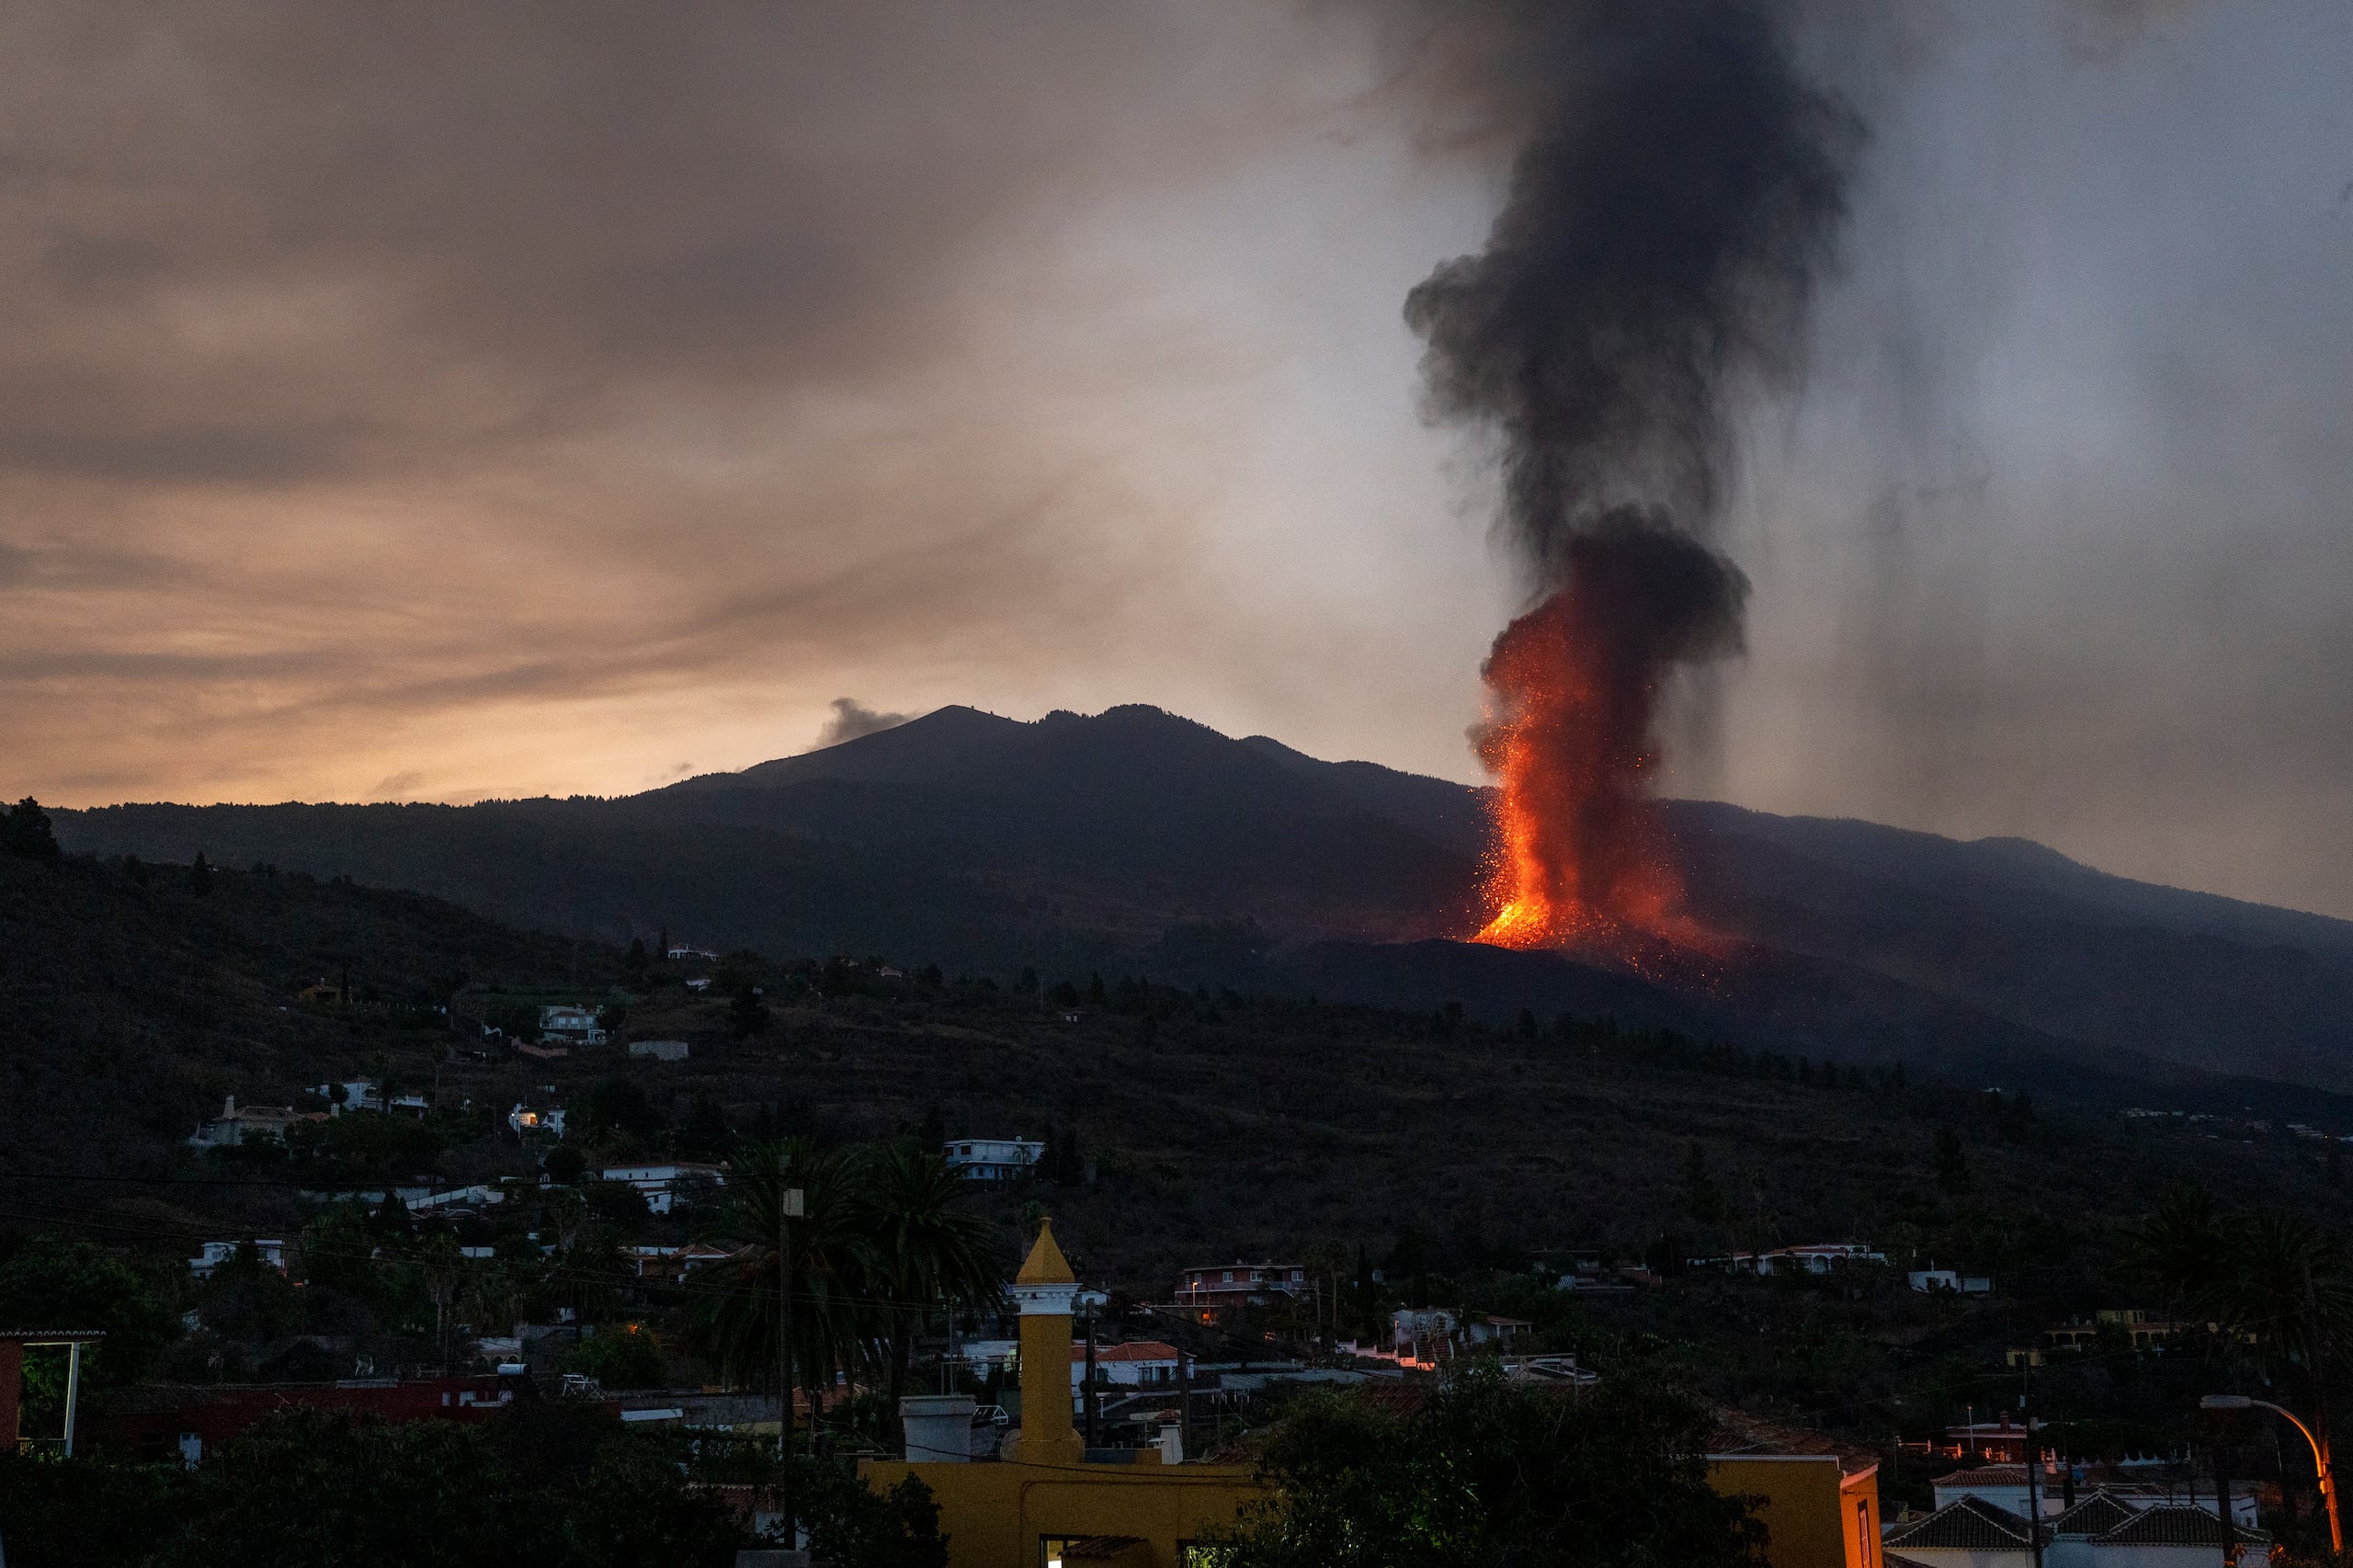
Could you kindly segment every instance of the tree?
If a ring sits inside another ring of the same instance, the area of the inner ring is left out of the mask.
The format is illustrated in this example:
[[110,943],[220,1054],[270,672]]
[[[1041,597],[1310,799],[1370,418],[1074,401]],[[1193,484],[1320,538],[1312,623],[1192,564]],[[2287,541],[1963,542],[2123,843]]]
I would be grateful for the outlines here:
[[4,817],[0,817],[0,839],[8,853],[27,858],[55,863],[61,857],[61,848],[54,836],[51,821],[34,798],[29,795],[7,810]]
[[[850,1156],[799,1137],[742,1147],[735,1153],[723,1200],[712,1217],[712,1239],[737,1244],[735,1256],[698,1272],[697,1334],[726,1376],[774,1387],[780,1335],[779,1247],[780,1237],[790,1234],[792,1256],[792,1365],[795,1378],[813,1389],[829,1385],[835,1370],[865,1366],[877,1323],[860,1211],[855,1201]],[[802,1193],[802,1215],[787,1221],[783,1194],[796,1187]]]
[[[222,1449],[186,1483],[188,1500],[178,1518],[152,1521],[156,1568],[251,1562],[280,1568],[337,1568],[360,1562],[390,1568],[481,1568],[521,1562],[535,1568],[614,1568],[652,1562],[723,1568],[743,1539],[724,1503],[685,1485],[675,1453],[654,1435],[628,1432],[608,1406],[568,1401],[524,1403],[479,1426],[437,1420],[392,1424],[348,1413],[301,1408],[269,1417]],[[516,1521],[531,1521],[527,1539],[517,1540]]]
[[652,1138],[661,1128],[662,1120],[642,1086],[630,1078],[615,1076],[603,1079],[591,1089],[584,1100],[582,1120],[587,1134],[591,1139],[604,1138],[617,1132],[642,1139]]
[[200,849],[196,855],[189,869],[188,882],[189,892],[199,897],[209,895],[212,888],[214,879],[212,869],[203,853]]
[[608,1391],[661,1387],[667,1380],[667,1366],[656,1336],[640,1323],[611,1325],[565,1350],[560,1360],[561,1369],[591,1377]]
[[0,1269],[0,1326],[97,1328],[108,1335],[85,1363],[95,1379],[109,1382],[129,1381],[142,1373],[156,1353],[177,1331],[176,1317],[165,1300],[128,1263],[91,1243],[67,1240],[44,1233],[33,1235]]
[[1938,1129],[1935,1142],[1935,1175],[1939,1187],[1949,1195],[1968,1191],[1973,1183],[1963,1145],[1957,1133],[1948,1127]]
[[851,1217],[866,1237],[866,1271],[887,1327],[887,1391],[892,1410],[904,1392],[915,1337],[927,1313],[938,1308],[979,1313],[1002,1304],[1004,1267],[995,1250],[989,1221],[961,1207],[963,1186],[941,1150],[902,1140],[865,1150],[854,1165]]
[[1725,1211],[1724,1197],[1710,1172],[1703,1146],[1696,1140],[1689,1143],[1682,1173],[1681,1202],[1686,1213],[1702,1226],[1721,1223]]
[[633,985],[642,984],[649,966],[649,956],[642,937],[632,936],[623,963],[624,977]]
[[2298,1215],[2264,1211],[2225,1221],[2203,1188],[2181,1183],[2128,1240],[2127,1262],[2175,1295],[2185,1306],[2238,1335],[2251,1335],[2280,1373],[2301,1384],[2304,1413],[2325,1454],[2331,1450],[2329,1383],[2353,1336],[2353,1264],[2339,1236]]
[[737,1039],[746,1039],[765,1033],[770,1022],[770,1015],[757,989],[746,984],[735,990],[729,1007],[730,1028]]
[[946,1568],[949,1560],[948,1540],[938,1530],[938,1508],[929,1487],[911,1474],[886,1493],[877,1494],[855,1474],[835,1474],[816,1492],[810,1516],[810,1556],[835,1568]]
[[1711,1422],[1699,1403],[1632,1378],[1615,1378],[1581,1395],[1510,1384],[1494,1369],[1472,1366],[1439,1386],[1409,1413],[1342,1393],[1303,1398],[1267,1439],[1260,1471],[1270,1495],[1249,1506],[1222,1543],[1226,1568],[1475,1568],[1506,1562],[1526,1568],[1628,1568],[1671,1562],[1702,1568],[1761,1568],[1764,1530],[1745,1502],[1711,1489],[1704,1462]]

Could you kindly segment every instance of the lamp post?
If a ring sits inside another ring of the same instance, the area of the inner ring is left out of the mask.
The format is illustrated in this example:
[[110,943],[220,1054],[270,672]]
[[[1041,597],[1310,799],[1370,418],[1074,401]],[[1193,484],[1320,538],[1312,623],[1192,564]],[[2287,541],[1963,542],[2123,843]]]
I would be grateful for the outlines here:
[[[2314,1458],[2319,1486],[2328,1517],[2333,1553],[2342,1555],[2344,1544],[2333,1471],[2327,1450],[2302,1420],[2280,1405],[2247,1396],[2229,1394],[2209,1394],[2201,1397],[2200,1409],[2213,1411],[2227,1411],[2258,1408],[2269,1410],[2290,1422],[2307,1440]],[[2224,1519],[2226,1532],[2231,1521]]]
[[780,1394],[778,1502],[787,1550],[797,1548],[790,1482],[790,1469],[794,1389],[792,1346],[792,1264],[789,1221],[804,1217],[803,1189],[781,1187],[782,1171],[779,1167],[777,1210],[779,1309],[778,1344]]

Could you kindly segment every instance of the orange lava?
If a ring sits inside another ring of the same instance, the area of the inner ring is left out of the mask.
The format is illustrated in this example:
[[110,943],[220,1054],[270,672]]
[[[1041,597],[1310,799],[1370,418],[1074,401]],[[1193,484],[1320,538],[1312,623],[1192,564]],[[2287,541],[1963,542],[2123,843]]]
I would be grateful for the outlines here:
[[1493,696],[1489,720],[1479,739],[1480,756],[1499,785],[1490,803],[1496,835],[1485,892],[1490,917],[1474,940],[1511,948],[1566,947],[1631,959],[1663,937],[1680,936],[1682,887],[1648,794],[1658,763],[1652,738],[1658,670],[1624,667],[1586,596],[1595,590],[1573,583],[1515,621],[1497,639],[1483,674]]

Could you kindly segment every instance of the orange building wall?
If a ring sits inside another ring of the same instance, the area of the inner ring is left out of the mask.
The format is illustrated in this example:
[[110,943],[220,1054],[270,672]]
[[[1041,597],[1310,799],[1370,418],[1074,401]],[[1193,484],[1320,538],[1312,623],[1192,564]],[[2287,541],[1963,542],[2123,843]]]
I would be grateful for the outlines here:
[[1875,1466],[1848,1476],[1835,1455],[1730,1455],[1709,1457],[1709,1483],[1721,1493],[1763,1498],[1756,1513],[1770,1532],[1766,1554],[1774,1568],[1881,1568],[1879,1542],[1881,1521]]

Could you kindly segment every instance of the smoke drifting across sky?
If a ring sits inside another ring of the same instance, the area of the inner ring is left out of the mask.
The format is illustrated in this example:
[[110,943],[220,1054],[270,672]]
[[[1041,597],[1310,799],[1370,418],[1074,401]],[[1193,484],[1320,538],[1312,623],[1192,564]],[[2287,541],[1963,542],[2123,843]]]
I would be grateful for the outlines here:
[[[1503,198],[1518,107],[1475,93],[1508,29],[1484,8],[1101,0],[672,8],[163,3],[17,8],[0,28],[0,785],[62,801],[626,790],[795,750],[846,689],[902,711],[960,699],[1014,713],[1151,699],[1226,728],[1465,778],[1483,647],[1521,598],[1512,558],[1468,548],[1495,496],[1416,412],[1416,350],[1396,306],[1438,261],[1476,250]],[[1748,661],[1731,676],[1717,761],[1682,784],[1764,806],[2039,837],[2114,869],[2353,914],[2353,443],[2347,442],[2353,13],[2330,0],[2257,7],[2013,0],[1887,8],[1810,0],[1797,46],[1868,118],[1842,275],[1820,301],[1804,384],[1741,418],[1722,542],[1754,581]]]

